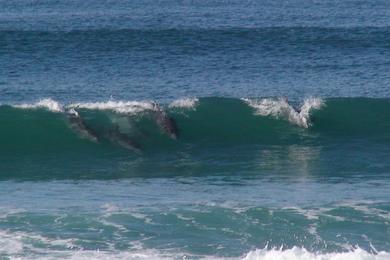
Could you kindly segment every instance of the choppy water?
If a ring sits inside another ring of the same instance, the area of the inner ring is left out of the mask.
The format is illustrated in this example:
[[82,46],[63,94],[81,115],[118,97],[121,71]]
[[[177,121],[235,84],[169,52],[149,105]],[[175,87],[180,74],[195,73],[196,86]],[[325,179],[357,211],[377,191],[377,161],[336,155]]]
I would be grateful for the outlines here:
[[144,1],[0,1],[0,258],[133,259],[197,259],[201,258],[266,259],[390,259],[390,63],[390,4],[386,1]]

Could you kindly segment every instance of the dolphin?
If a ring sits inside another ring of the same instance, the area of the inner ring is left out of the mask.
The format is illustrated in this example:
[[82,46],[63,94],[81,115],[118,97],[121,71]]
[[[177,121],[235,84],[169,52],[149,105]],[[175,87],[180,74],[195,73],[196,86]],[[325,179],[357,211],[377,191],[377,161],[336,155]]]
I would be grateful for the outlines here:
[[78,132],[84,137],[98,144],[99,140],[99,139],[95,131],[86,125],[84,121],[79,114],[74,108],[72,108],[66,112],[67,117],[72,128]]
[[175,120],[171,117],[162,109],[155,103],[154,104],[154,109],[153,113],[154,119],[157,124],[167,135],[173,139],[178,139],[179,135],[178,129]]
[[280,99],[285,102],[298,114],[300,114],[301,110],[301,107],[296,106],[292,105],[290,105],[288,98],[285,96],[284,96]]
[[121,132],[120,133],[119,127],[120,126],[116,125],[112,129],[108,131],[108,138],[111,142],[115,143],[120,146],[128,150],[129,150],[133,151],[137,153],[141,153],[141,146],[137,143],[131,139],[125,134]]

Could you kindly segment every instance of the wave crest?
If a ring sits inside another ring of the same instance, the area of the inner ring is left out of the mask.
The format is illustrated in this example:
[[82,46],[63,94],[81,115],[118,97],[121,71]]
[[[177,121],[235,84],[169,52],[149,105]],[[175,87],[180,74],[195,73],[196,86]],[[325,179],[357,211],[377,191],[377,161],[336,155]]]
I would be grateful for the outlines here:
[[169,104],[169,107],[174,108],[194,108],[197,104],[199,101],[199,99],[197,98],[182,98],[184,99],[179,99],[175,100]]
[[310,120],[310,111],[314,109],[320,109],[324,105],[324,101],[319,98],[308,98],[304,100],[303,104],[299,108],[295,108],[289,104],[287,98],[280,98],[276,99],[266,98],[264,99],[255,100],[251,99],[243,99],[248,105],[255,109],[255,113],[262,116],[272,116],[276,118],[286,118],[289,122],[302,127],[307,128],[311,125]]
[[50,98],[44,98],[46,99],[42,99],[37,102],[30,104],[23,103],[23,104],[14,105],[14,107],[24,109],[29,109],[44,108],[50,110],[48,111],[57,112],[63,112],[63,106],[58,102]]
[[[26,109],[34,109],[41,108],[46,109],[53,112],[63,112],[67,109],[78,108],[82,108],[92,110],[110,110],[118,113],[125,114],[136,114],[147,110],[151,111],[156,109],[156,102],[152,101],[118,101],[110,100],[102,102],[86,102],[72,103],[68,105],[63,105],[56,101],[50,98],[45,98],[33,103],[25,103],[13,105],[13,107],[17,108]],[[168,107],[173,108],[184,108],[191,109],[195,107],[200,100],[197,98],[183,98],[175,100],[168,105]]]
[[294,247],[290,249],[266,249],[268,248],[261,249],[257,249],[248,253],[242,260],[296,260],[344,260],[352,259],[365,260],[383,260],[390,259],[390,252],[384,252],[384,251],[373,253],[368,252],[358,247],[350,251],[345,252],[323,253],[314,253],[310,252],[304,248]]
[[152,110],[155,108],[153,102],[143,101],[115,101],[109,100],[111,101],[101,102],[96,102],[78,103],[74,103],[69,105],[69,107],[74,108],[81,108],[97,110],[110,110],[114,111],[118,113],[130,114],[134,114],[147,110]]

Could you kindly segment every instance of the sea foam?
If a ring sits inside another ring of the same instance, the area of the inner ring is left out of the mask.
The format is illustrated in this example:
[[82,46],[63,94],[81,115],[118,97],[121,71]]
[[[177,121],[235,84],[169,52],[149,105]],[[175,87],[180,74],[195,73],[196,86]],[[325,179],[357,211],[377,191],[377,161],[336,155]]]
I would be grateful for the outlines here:
[[320,109],[324,105],[324,101],[319,98],[309,98],[305,99],[302,105],[299,109],[294,108],[293,106],[289,104],[287,98],[277,98],[279,99],[266,98],[257,100],[255,99],[246,99],[241,99],[244,101],[250,106],[255,109],[255,113],[262,116],[272,116],[276,118],[283,118],[287,120],[291,123],[297,125],[301,127],[308,128],[310,125],[310,111],[316,109]]
[[0,254],[6,257],[21,259],[29,259],[33,258],[46,259],[53,259],[57,258],[66,259],[190,259],[194,258],[205,259],[226,259],[259,260],[386,260],[390,259],[390,252],[380,251],[369,252],[363,249],[356,247],[349,251],[324,253],[318,252],[311,252],[304,248],[295,246],[289,249],[275,248],[267,248],[253,250],[243,256],[231,257],[223,257],[216,255],[194,255],[184,252],[176,250],[170,250],[166,251],[143,247],[142,243],[138,245],[136,242],[130,244],[134,244],[131,249],[123,250],[87,250],[75,244],[75,239],[69,238],[65,239],[57,238],[50,238],[33,233],[17,231],[18,232],[0,231]]
[[33,103],[30,104],[26,103],[21,104],[13,105],[13,107],[25,109],[29,109],[44,108],[50,110],[48,111],[57,112],[63,112],[63,106],[58,102],[50,98],[44,98],[46,99],[42,99],[37,102]]
[[386,260],[390,259],[390,252],[385,252],[383,251],[375,253],[371,253],[360,248],[356,248],[350,251],[344,252],[322,253],[314,253],[310,252],[304,248],[294,247],[290,249],[257,249],[248,253],[242,260]]
[[26,109],[34,109],[41,108],[46,109],[53,112],[63,112],[68,109],[81,108],[89,109],[94,110],[110,110],[118,113],[129,114],[135,114],[147,110],[155,110],[156,108],[155,102],[143,101],[115,101],[111,100],[103,102],[88,102],[72,103],[68,105],[63,105],[57,101],[50,98],[46,98],[33,103],[25,103],[13,105],[13,107],[17,108]]
[[181,98],[183,99],[179,99],[175,100],[169,104],[169,107],[174,108],[191,108],[189,109],[195,108],[199,100],[196,98]]
[[147,110],[154,110],[155,106],[153,102],[143,101],[116,101],[108,100],[110,101],[102,102],[96,102],[78,103],[74,103],[69,105],[68,107],[75,108],[80,108],[100,110],[111,110],[118,113],[130,114],[134,114]]

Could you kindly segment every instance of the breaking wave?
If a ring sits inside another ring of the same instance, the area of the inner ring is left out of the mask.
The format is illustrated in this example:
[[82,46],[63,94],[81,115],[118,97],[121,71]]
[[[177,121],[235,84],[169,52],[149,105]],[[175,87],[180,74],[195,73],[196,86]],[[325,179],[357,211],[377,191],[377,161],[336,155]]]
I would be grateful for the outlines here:
[[372,253],[366,251],[360,248],[356,248],[350,251],[345,252],[323,253],[314,253],[310,252],[304,248],[294,247],[290,249],[258,249],[250,252],[242,259],[247,260],[266,260],[270,259],[275,260],[293,260],[297,259],[302,260],[337,260],[341,259],[346,260],[353,260],[357,259],[362,260],[384,260],[390,258],[390,253],[384,251]]
[[199,100],[200,99],[194,98],[182,98],[184,99],[179,99],[174,101],[169,104],[169,107],[184,108],[195,108]]
[[44,98],[46,99],[41,99],[41,100],[35,103],[29,104],[30,103],[25,103],[21,104],[13,105],[14,107],[24,109],[32,109],[43,108],[53,112],[63,112],[64,109],[62,105],[58,102],[54,100],[49,98]]
[[138,150],[180,149],[189,145],[240,145],[255,144],[262,145],[311,143],[315,144],[345,140],[360,140],[386,142],[390,142],[390,99],[349,98],[336,98],[330,99],[308,98],[299,103],[290,103],[284,98],[237,99],[231,98],[194,98],[190,99],[180,99],[161,106],[152,101],[115,101],[63,104],[51,99],[43,99],[35,103],[28,104],[0,105],[0,116],[3,122],[0,131],[1,151],[23,150],[29,151],[28,147],[44,150],[56,148],[60,150],[66,147],[79,147],[87,144],[89,140],[98,140],[97,145],[104,145],[108,143],[128,149],[132,147]]
[[154,107],[152,102],[144,101],[110,101],[112,100],[105,102],[97,102],[77,103],[71,104],[67,107],[75,108],[79,108],[93,110],[110,110],[114,111],[118,113],[127,114],[136,114],[146,110],[154,110]]
[[386,260],[390,258],[390,253],[385,251],[375,251],[374,247],[372,253],[358,247],[342,252],[330,252],[326,253],[318,252],[311,252],[304,248],[295,246],[289,249],[277,248],[266,248],[253,250],[243,256],[231,257],[192,255],[185,252],[180,252],[177,250],[171,250],[167,252],[161,250],[144,248],[134,242],[133,249],[127,250],[95,250],[85,249],[79,246],[76,239],[61,239],[49,238],[41,235],[18,231],[16,232],[10,232],[0,231],[0,254],[5,258],[29,259],[33,258],[46,259],[60,258],[65,259],[135,259],[139,260],[144,259],[203,259],[258,260],[335,260],[343,259],[344,260]]
[[320,109],[324,105],[324,101],[319,98],[311,98],[305,99],[303,103],[300,107],[296,108],[289,104],[287,98],[272,99],[266,98],[258,100],[246,99],[242,99],[245,101],[252,107],[256,109],[256,114],[263,116],[272,116],[276,118],[282,118],[286,119],[293,124],[306,128],[310,127],[310,111]]

